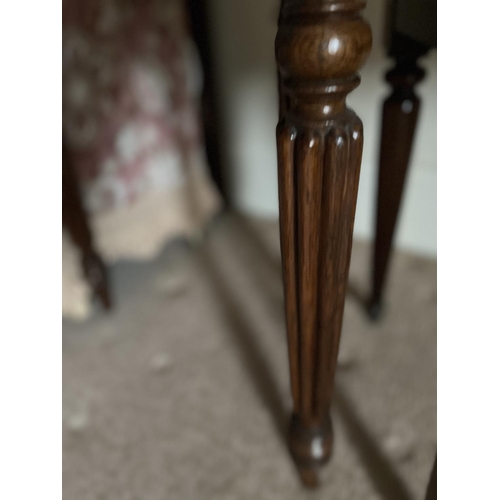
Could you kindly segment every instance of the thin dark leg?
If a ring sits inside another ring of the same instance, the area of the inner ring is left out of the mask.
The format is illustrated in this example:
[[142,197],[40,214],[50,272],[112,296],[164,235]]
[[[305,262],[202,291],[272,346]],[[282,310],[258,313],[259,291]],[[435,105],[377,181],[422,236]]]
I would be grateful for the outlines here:
[[92,235],[87,220],[85,211],[82,204],[76,178],[69,160],[69,156],[63,143],[62,164],[62,224],[68,231],[73,241],[79,248],[81,252],[82,265],[85,276],[91,287],[95,296],[100,300],[105,309],[109,310],[112,305],[109,289],[106,268],[101,258],[93,246]]
[[395,68],[388,72],[385,79],[393,86],[393,92],[385,101],[383,107],[382,133],[380,154],[375,244],[373,260],[372,294],[369,306],[369,314],[375,320],[380,314],[384,289],[391,253],[393,240],[409,162],[420,105],[420,99],[414,94],[414,87],[424,76],[424,71],[417,66],[415,60],[398,60]]

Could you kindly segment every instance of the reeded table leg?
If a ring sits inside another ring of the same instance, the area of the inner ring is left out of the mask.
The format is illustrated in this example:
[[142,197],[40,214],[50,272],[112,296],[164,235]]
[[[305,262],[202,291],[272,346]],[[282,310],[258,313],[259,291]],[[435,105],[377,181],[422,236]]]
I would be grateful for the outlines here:
[[283,0],[276,43],[276,55],[280,76],[281,108],[282,116],[277,128],[281,240],[291,380],[294,408],[290,426],[289,444],[303,481],[308,486],[317,485],[317,468],[329,459],[332,450],[333,436],[330,414],[335,369],[340,336],[349,266],[363,136],[361,120],[346,105],[346,95],[360,83],[356,73],[367,57],[371,47],[371,30],[359,15],[365,3],[358,0]]
[[369,306],[369,314],[374,320],[380,315],[383,289],[385,283],[392,247],[393,238],[406,177],[420,105],[420,99],[414,94],[414,86],[423,79],[425,72],[416,65],[416,58],[398,60],[395,67],[387,73],[386,78],[393,88],[393,92],[385,101],[383,107],[382,132],[380,154],[375,245],[373,259],[372,294]]

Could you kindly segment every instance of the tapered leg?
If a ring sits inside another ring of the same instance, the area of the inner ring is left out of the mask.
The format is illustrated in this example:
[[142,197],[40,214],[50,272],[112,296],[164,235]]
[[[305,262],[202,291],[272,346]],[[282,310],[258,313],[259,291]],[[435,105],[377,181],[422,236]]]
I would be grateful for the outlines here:
[[391,254],[393,238],[395,230],[411,152],[420,105],[420,101],[414,92],[414,87],[424,76],[424,71],[416,65],[415,59],[410,60],[398,60],[395,68],[388,72],[385,79],[393,86],[393,92],[385,101],[383,107],[382,132],[379,167],[378,194],[376,216],[376,228],[375,243],[372,268],[372,294],[369,306],[369,314],[375,320],[381,312],[382,295]]
[[74,172],[70,163],[67,151],[63,143],[62,166],[62,222],[64,227],[66,227],[73,241],[79,248],[81,252],[81,258],[84,274],[92,289],[94,294],[106,309],[110,309],[112,305],[109,289],[106,269],[101,258],[93,246],[92,235],[87,221],[86,214],[81,201],[78,187]]
[[289,444],[304,483],[309,486],[317,485],[317,468],[329,459],[332,450],[333,436],[330,414],[335,369],[340,337],[351,250],[352,236],[362,149],[363,134],[361,120],[345,106],[346,95],[360,83],[356,72],[366,59],[371,47],[371,32],[369,26],[358,16],[364,3],[357,0],[332,1],[302,0],[285,0],[282,4],[276,44],[276,55],[280,76],[280,120],[277,129],[281,247],[282,254],[291,382],[294,407],[290,425]]

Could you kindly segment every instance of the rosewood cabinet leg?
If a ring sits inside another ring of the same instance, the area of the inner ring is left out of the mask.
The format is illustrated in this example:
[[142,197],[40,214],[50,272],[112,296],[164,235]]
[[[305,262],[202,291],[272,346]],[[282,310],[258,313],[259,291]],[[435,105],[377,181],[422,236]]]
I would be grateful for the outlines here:
[[382,132],[379,166],[379,172],[375,243],[372,268],[372,294],[369,306],[369,314],[374,320],[380,315],[383,289],[385,282],[392,249],[392,243],[408,167],[420,105],[420,99],[414,94],[414,86],[424,78],[424,71],[416,65],[416,59],[405,60],[399,59],[394,68],[387,73],[386,78],[393,88],[393,92],[385,101],[383,107]]
[[294,405],[289,434],[289,446],[304,483],[308,486],[317,485],[317,470],[331,455],[333,439],[330,409],[343,314],[345,293],[348,276],[363,137],[362,124],[354,112],[346,107],[346,95],[360,83],[356,73],[367,57],[371,47],[371,29],[359,16],[364,2],[357,0],[284,0],[281,9],[276,45],[276,57],[280,75],[281,117],[277,129],[281,247],[282,254],[291,382]]
[[85,276],[91,287],[95,296],[98,297],[103,306],[107,309],[111,308],[111,297],[109,291],[106,268],[99,255],[96,251],[93,246],[92,236],[81,200],[77,182],[71,165],[69,159],[67,151],[63,142],[62,165],[62,222],[64,227],[66,227],[73,241],[79,248],[81,252],[82,265]]

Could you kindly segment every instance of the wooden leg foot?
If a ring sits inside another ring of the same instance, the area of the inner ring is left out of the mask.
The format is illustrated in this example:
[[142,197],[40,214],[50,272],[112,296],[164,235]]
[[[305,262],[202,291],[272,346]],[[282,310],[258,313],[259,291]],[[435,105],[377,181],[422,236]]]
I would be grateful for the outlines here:
[[307,487],[314,488],[319,485],[319,473],[321,466],[325,464],[331,456],[333,443],[333,430],[329,414],[321,425],[314,424],[306,425],[297,414],[293,414],[290,422],[289,435],[289,444],[291,453],[299,472],[302,483]]

